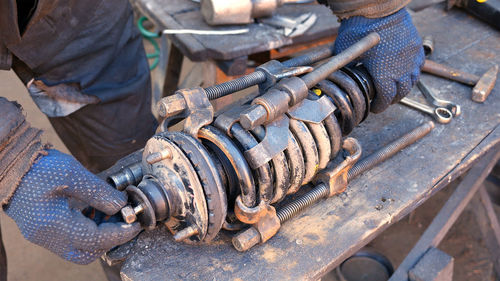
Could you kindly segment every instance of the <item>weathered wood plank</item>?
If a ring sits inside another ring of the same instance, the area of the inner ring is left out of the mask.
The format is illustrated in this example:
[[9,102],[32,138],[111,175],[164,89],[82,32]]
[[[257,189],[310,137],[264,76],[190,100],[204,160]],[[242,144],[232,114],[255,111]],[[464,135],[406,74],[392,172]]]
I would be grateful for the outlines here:
[[286,5],[277,9],[276,14],[287,16],[297,16],[305,12],[314,12],[318,18],[314,26],[304,34],[294,38],[288,38],[278,33],[272,28],[266,25],[252,24],[241,26],[211,26],[205,23],[197,4],[189,0],[162,1],[154,0],[131,0],[135,5],[156,24],[163,29],[178,29],[182,28],[208,30],[227,30],[245,27],[250,29],[249,33],[237,35],[212,36],[187,34],[169,36],[175,45],[192,61],[204,61],[208,59],[217,60],[228,60],[289,45],[307,42],[334,35],[336,34],[339,26],[336,18],[329,9],[321,5]]
[[[279,233],[265,244],[244,253],[236,252],[229,244],[230,237],[223,235],[212,245],[192,246],[173,242],[169,234],[162,228],[141,235],[131,257],[125,264],[122,270],[123,276],[133,280],[186,279],[221,280],[233,279],[250,280],[314,280],[333,268],[393,223],[400,219],[427,199],[435,192],[466,171],[489,150],[500,141],[500,136],[490,134],[500,123],[500,88],[498,84],[484,105],[470,101],[470,88],[450,81],[428,76],[424,78],[429,86],[439,91],[439,96],[462,105],[463,114],[448,125],[437,125],[435,130],[427,137],[406,149],[381,165],[355,179],[344,194],[324,201],[308,209],[301,215],[285,223]],[[492,63],[500,63],[500,56],[490,56],[500,53],[500,33],[493,31],[486,25],[456,10],[446,13],[437,6],[416,14],[415,19],[421,33],[433,35],[438,40],[434,59],[473,72],[488,68]],[[352,135],[361,141],[365,156],[430,118],[400,105],[393,105],[384,113],[369,116],[363,124],[354,130]],[[460,49],[449,50],[447,46]]]

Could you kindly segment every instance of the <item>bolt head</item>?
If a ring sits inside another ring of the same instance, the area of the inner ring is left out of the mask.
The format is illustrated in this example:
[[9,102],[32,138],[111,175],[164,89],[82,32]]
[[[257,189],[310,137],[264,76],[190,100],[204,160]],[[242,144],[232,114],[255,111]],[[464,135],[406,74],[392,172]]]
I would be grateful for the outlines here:
[[243,128],[248,129],[246,130],[252,129],[262,124],[266,121],[267,117],[267,112],[263,106],[259,105],[254,105],[248,109],[240,114],[240,124],[241,124]]
[[125,206],[125,207],[121,209],[121,214],[123,219],[126,223],[130,224],[136,221],[137,219],[137,217],[134,210],[131,206]]
[[169,117],[174,116],[182,112],[186,107],[186,103],[183,96],[179,94],[175,94],[161,99],[157,104],[157,109],[159,116],[165,118]]

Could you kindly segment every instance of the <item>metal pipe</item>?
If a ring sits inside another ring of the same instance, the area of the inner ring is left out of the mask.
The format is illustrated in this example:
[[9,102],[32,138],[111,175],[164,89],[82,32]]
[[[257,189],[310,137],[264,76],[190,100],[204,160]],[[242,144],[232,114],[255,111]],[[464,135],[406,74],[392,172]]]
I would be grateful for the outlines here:
[[[257,69],[257,71],[223,83],[205,88],[209,100],[217,99],[252,86],[257,85],[266,81],[266,77],[263,71]],[[329,57],[333,55],[333,46],[327,46],[290,59],[281,63],[286,67],[294,67],[310,65],[321,60]]]
[[[309,73],[299,78],[307,88],[311,88],[321,81],[326,79],[330,74],[340,69],[371,48],[379,43],[380,37],[376,32],[371,33],[342,52],[331,58],[325,63],[321,65]],[[260,101],[247,110],[241,113],[240,118],[241,125],[246,129],[252,129],[267,122],[273,121],[275,115],[279,115],[290,107],[302,101],[305,96],[299,99],[294,100],[293,104],[287,101],[279,103],[275,103],[276,100],[284,101],[281,98],[275,95],[282,95],[284,92],[277,91],[273,92],[268,92],[257,99]],[[263,106],[267,101],[271,101],[276,106]]]
[[313,71],[305,75],[301,78],[309,88],[313,87],[317,84],[322,80],[326,79],[330,74],[346,65],[376,45],[380,42],[380,35],[374,32],[371,33],[342,52],[333,57],[323,64],[318,67]]
[[352,180],[364,172],[369,170],[375,166],[388,159],[403,149],[410,145],[414,143],[428,134],[435,126],[433,121],[430,121],[423,124],[409,132],[403,136],[399,138],[356,163],[348,172],[348,181]]

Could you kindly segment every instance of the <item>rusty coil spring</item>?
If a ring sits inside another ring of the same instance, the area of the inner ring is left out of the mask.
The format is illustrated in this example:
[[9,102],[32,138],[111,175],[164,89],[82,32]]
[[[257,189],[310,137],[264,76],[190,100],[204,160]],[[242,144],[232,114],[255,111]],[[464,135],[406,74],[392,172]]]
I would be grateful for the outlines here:
[[[253,181],[247,181],[245,188],[251,187],[251,191],[245,190],[241,192],[243,203],[249,207],[254,207],[261,201],[269,203],[275,203],[284,199],[286,195],[295,193],[302,186],[310,182],[319,171],[325,168],[329,161],[337,156],[342,144],[342,136],[347,134],[365,118],[368,113],[371,93],[367,90],[366,81],[352,74],[353,69],[347,69],[342,71],[338,71],[330,76],[328,80],[320,82],[317,87],[330,98],[337,110],[322,122],[318,124],[311,123],[298,120],[290,119],[289,130],[290,139],[287,149],[265,164],[252,171],[248,163],[240,163],[235,167],[226,167],[226,171],[232,169],[246,170],[245,174],[253,175]],[[244,129],[237,122],[231,129],[231,146],[240,150],[242,154],[246,151],[256,146],[265,137],[265,129],[261,126],[249,131]],[[232,198],[228,198],[228,202],[234,202],[234,192]],[[238,183],[228,184],[233,186]]]

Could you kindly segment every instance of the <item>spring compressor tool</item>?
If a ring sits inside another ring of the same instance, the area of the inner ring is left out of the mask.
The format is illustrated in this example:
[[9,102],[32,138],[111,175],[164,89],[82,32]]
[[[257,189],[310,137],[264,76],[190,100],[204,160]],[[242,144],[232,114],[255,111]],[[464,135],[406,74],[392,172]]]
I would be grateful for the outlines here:
[[[310,72],[304,71],[304,65],[311,64],[331,56],[331,48],[324,48],[282,63],[271,61],[258,68],[256,72],[229,82],[207,88],[182,89],[158,102],[158,109],[164,120],[159,132],[148,141],[143,152],[142,162],[132,165],[109,177],[108,181],[128,193],[130,204],[122,209],[122,216],[127,223],[139,221],[145,229],[154,229],[159,221],[164,223],[176,240],[191,243],[208,242],[214,239],[221,229],[239,231],[251,226],[259,232],[259,242],[265,242],[280,229],[280,219],[273,205],[299,190],[301,186],[328,175],[332,178],[344,178],[361,154],[361,147],[354,138],[342,139],[368,115],[370,102],[375,95],[373,86],[367,73],[361,68],[342,68],[380,41],[378,34],[372,33],[340,54],[330,58]],[[214,112],[209,100],[258,84],[262,94],[250,104],[236,106],[214,118]],[[167,131],[169,121],[177,118],[185,119],[183,132]],[[332,161],[343,149],[348,155],[336,166]],[[334,195],[342,192],[346,187],[329,188],[329,194]],[[321,89],[321,94],[312,94],[311,88]],[[243,125],[242,116],[246,116],[247,125]]]

